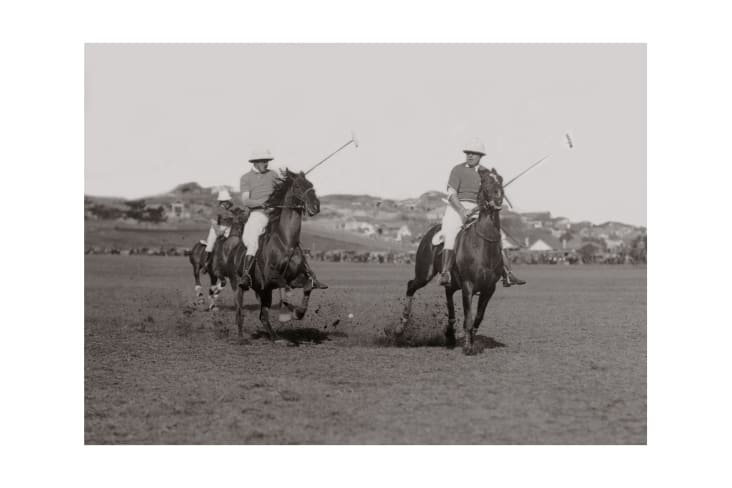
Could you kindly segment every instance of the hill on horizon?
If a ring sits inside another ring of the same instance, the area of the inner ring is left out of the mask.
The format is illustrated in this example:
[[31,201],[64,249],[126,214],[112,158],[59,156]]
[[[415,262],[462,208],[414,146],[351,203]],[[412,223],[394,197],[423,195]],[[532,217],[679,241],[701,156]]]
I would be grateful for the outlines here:
[[[334,194],[320,196],[321,211],[317,216],[306,219],[308,234],[320,235],[343,242],[349,242],[348,235],[369,238],[374,247],[414,246],[431,226],[441,221],[445,206],[445,193],[433,190],[424,192],[416,198],[396,199],[382,198],[370,195]],[[230,187],[204,187],[196,182],[185,182],[166,192],[139,199],[129,199],[85,195],[85,216],[86,220],[114,221],[122,225],[154,225],[179,229],[187,226],[206,227],[216,205],[216,193],[223,188],[227,188],[235,199],[239,192]],[[572,222],[562,217],[553,217],[550,211],[519,213],[505,207],[501,214],[502,227],[514,242],[522,246],[527,246],[539,239],[554,247],[561,240],[582,242],[591,239],[604,241],[608,247],[619,241],[627,243],[646,233],[646,228],[614,221],[595,224],[588,221]]]

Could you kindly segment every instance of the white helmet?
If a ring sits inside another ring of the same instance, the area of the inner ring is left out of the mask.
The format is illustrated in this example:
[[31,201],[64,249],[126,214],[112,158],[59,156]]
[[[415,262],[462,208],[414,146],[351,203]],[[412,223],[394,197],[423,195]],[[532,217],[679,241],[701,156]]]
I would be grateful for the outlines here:
[[474,138],[469,141],[465,146],[462,152],[469,153],[476,153],[485,156],[486,150],[484,143],[478,138]]
[[232,199],[230,193],[225,189],[219,191],[218,194],[217,200],[220,202],[224,201],[228,201]]
[[265,161],[263,160],[269,161],[273,159],[271,152],[267,149],[262,150],[253,150],[249,159],[249,162],[260,161]]

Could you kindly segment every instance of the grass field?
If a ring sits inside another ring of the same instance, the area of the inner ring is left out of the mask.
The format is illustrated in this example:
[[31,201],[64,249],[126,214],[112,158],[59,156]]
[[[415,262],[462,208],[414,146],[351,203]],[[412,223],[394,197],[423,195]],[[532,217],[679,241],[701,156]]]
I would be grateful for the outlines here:
[[[191,247],[201,239],[205,239],[208,233],[208,226],[204,224],[180,226],[161,226],[149,229],[138,226],[127,226],[111,221],[85,221],[85,249],[92,247],[107,247],[125,249],[146,247],[151,248]],[[382,240],[348,232],[329,229],[320,223],[307,221],[303,223],[301,242],[304,247],[313,251],[322,251],[341,249],[357,251],[408,251],[416,246]]]
[[[85,263],[85,442],[90,444],[125,443],[317,443],[435,443],[642,444],[646,442],[646,269],[627,267],[524,267],[516,270],[530,284],[496,291],[479,332],[484,351],[473,358],[432,344],[439,343],[446,318],[443,292],[434,282],[418,293],[414,307],[414,327],[406,333],[412,347],[393,347],[383,333],[398,321],[406,282],[412,275],[411,265],[313,263],[318,273],[332,288],[314,292],[304,321],[280,325],[283,335],[328,339],[319,344],[304,342],[297,348],[256,340],[247,345],[236,344],[232,292],[225,290],[221,312],[213,313],[191,306],[193,278],[186,257],[86,256]],[[254,298],[250,295],[246,328],[251,331],[259,325]]]

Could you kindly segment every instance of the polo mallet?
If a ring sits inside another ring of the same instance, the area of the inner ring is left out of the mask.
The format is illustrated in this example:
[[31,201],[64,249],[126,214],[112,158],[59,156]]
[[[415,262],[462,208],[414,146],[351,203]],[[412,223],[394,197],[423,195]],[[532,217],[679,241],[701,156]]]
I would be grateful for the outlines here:
[[[548,154],[537,161],[503,185],[504,189],[517,179],[522,176],[545,160],[552,156],[552,154]],[[574,143],[570,133],[568,132],[564,134],[564,140],[570,150],[574,147]]]
[[349,145],[353,143],[356,148],[358,148],[358,140],[354,132],[352,130],[351,135],[351,139],[347,142],[331,153],[316,164],[305,172],[305,176],[311,172],[326,161]]

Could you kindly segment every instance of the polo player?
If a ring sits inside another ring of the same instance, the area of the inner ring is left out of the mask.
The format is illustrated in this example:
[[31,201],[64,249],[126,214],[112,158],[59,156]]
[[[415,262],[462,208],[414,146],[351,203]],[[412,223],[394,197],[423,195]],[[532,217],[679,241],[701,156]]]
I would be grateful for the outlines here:
[[[442,271],[439,282],[440,285],[449,286],[451,281],[450,271],[455,261],[454,247],[457,236],[467,218],[469,212],[477,207],[477,202],[482,180],[478,172],[480,168],[479,164],[481,159],[485,154],[485,145],[479,140],[474,138],[463,151],[466,156],[465,162],[458,164],[451,170],[447,188],[447,198],[449,202],[442,220],[442,230],[445,238],[442,262]],[[505,250],[501,248],[504,269],[503,280],[503,285],[507,287],[513,285],[522,285],[526,282],[517,278],[511,271]]]
[[[251,272],[259,245],[259,238],[265,232],[269,219],[268,210],[263,206],[274,190],[275,183],[278,179],[277,173],[268,168],[269,162],[274,159],[269,150],[254,151],[249,160],[252,165],[252,169],[241,177],[240,182],[241,199],[244,207],[250,210],[248,219],[243,229],[242,240],[247,249],[243,265],[243,274],[239,284],[244,290],[248,290],[252,284]],[[314,288],[327,288],[326,284],[318,281],[306,260],[305,266],[308,277],[312,280]]]
[[230,211],[233,206],[232,198],[227,189],[218,192],[217,198],[218,204],[214,211],[213,217],[210,221],[211,225],[206,241],[205,253],[201,263],[207,263],[211,256],[216,239],[220,234],[228,238],[231,228],[232,221],[232,216]]

